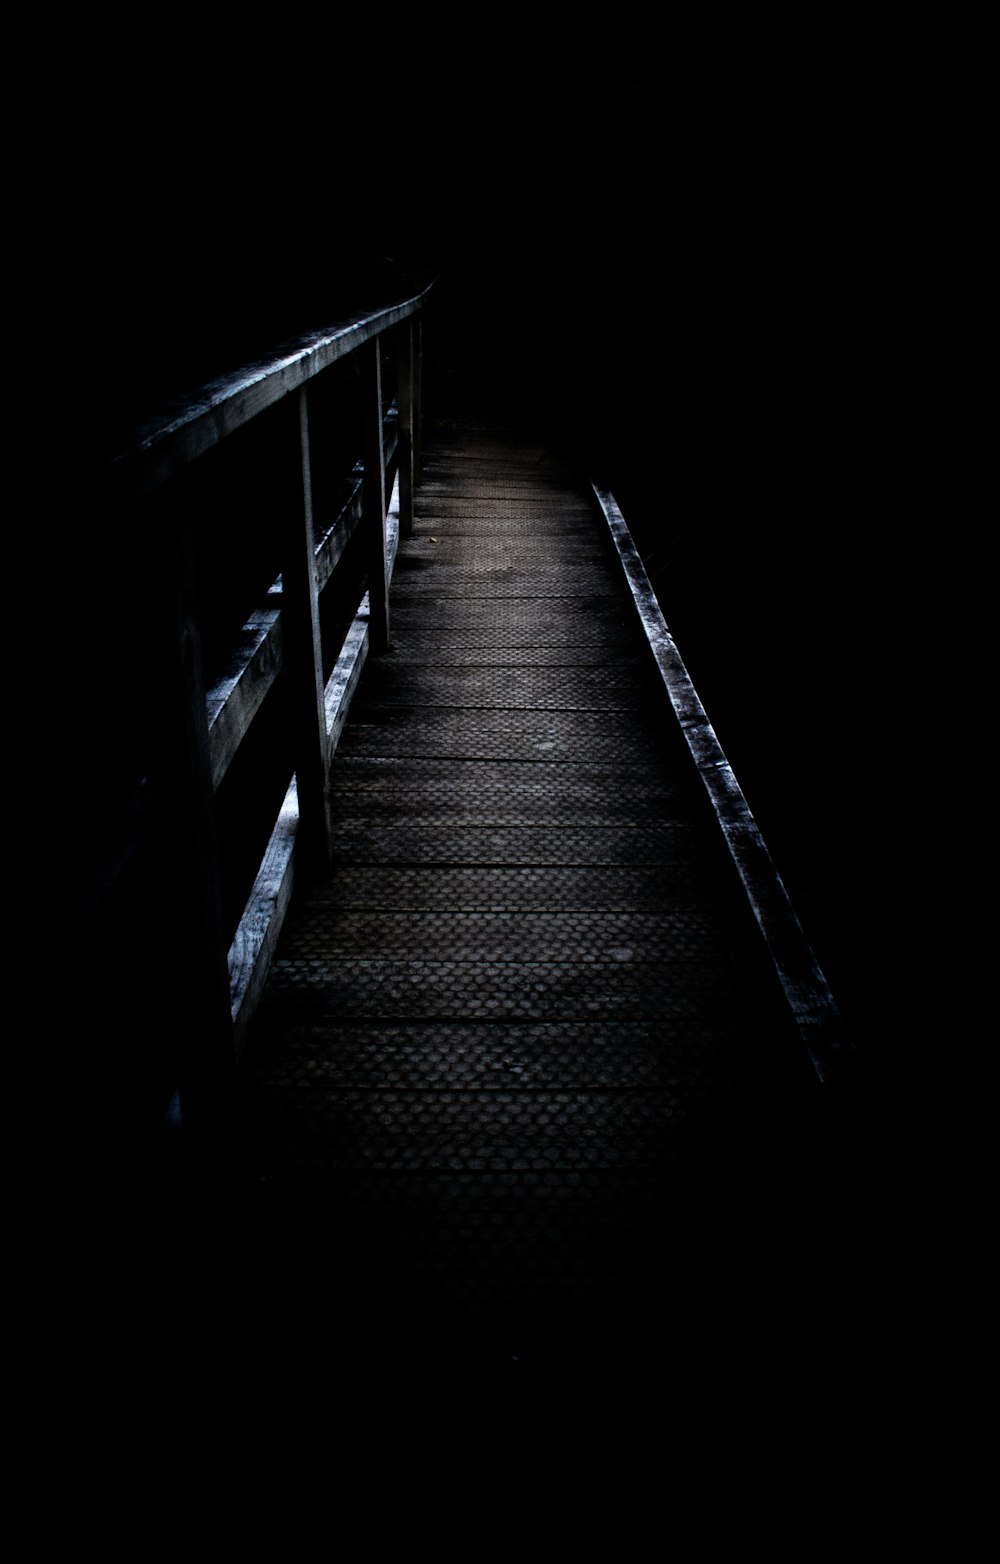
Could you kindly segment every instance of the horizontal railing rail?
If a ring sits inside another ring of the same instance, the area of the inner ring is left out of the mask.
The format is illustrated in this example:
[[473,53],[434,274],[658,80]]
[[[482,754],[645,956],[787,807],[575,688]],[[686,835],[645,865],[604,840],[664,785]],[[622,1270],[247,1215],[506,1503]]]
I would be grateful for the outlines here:
[[[91,1005],[112,1039],[117,1078],[127,1057],[144,1109],[154,1116],[177,1106],[187,1129],[217,1125],[298,875],[322,873],[331,863],[330,763],[366,657],[389,644],[389,586],[399,534],[410,532],[420,465],[422,321],[430,283],[407,296],[285,345],[270,358],[218,380],[142,423],[104,474],[98,568],[109,610],[100,652],[101,676],[80,708],[78,746],[93,757],[82,807],[90,803],[89,858],[81,895],[90,935]],[[148,1061],[135,1057],[155,1033]]]

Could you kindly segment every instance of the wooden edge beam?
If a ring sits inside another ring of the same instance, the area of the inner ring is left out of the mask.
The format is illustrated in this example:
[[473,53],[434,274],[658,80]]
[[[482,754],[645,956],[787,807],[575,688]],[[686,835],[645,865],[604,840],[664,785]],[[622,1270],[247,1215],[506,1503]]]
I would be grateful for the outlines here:
[[355,616],[325,689],[325,712],[329,753],[331,760],[339,742],[351,703],[369,652],[370,641],[366,600],[365,608]]
[[255,613],[247,622],[227,673],[208,690],[207,699],[213,787],[217,790],[275,679],[284,659],[281,615],[275,607]]
[[[369,622],[370,616],[368,593],[363,596],[325,690],[325,709],[331,761],[335,751],[370,648]],[[400,485],[397,473],[386,519],[387,561],[387,577],[391,579],[398,547],[400,528]]]
[[787,892],[674,641],[624,518],[611,492],[592,483],[593,492],[608,527],[635,607],[671,706],[682,731],[769,954],[780,985],[816,1075],[841,1119],[856,1112],[859,1096],[868,1096],[869,1082],[865,1069],[851,1042],[826,979],[809,944]]
[[232,1017],[237,1057],[242,1050],[250,1022],[259,1002],[291,897],[294,881],[294,849],[298,823],[298,805],[296,779],[292,778],[228,955]]
[[354,475],[350,481],[347,497],[341,507],[334,521],[316,548],[315,564],[318,589],[321,593],[328,582],[348,543],[353,536],[362,518],[362,481],[360,475]]

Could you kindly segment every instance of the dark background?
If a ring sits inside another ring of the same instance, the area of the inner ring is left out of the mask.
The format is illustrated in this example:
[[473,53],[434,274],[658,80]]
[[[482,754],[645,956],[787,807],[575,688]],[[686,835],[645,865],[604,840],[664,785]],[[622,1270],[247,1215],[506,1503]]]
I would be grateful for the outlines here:
[[74,99],[63,152],[69,170],[68,301],[94,388],[84,419],[93,451],[104,452],[139,407],[322,323],[402,279],[439,275],[427,328],[429,416],[468,412],[530,420],[584,456],[591,474],[610,483],[641,546],[674,634],[869,1065],[887,1079],[902,1059],[897,996],[874,978],[880,946],[898,914],[898,778],[888,759],[913,737],[901,722],[899,581],[922,459],[909,428],[921,371],[911,326],[925,148],[900,39],[736,25],[541,29],[527,16],[468,26],[338,24],[319,34],[289,26],[206,38],[176,13],[129,39],[86,37],[89,68]]

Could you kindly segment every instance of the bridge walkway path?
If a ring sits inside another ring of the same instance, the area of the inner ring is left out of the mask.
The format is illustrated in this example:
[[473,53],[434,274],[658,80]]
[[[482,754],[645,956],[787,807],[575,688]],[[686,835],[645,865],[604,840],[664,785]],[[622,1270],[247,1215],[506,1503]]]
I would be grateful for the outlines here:
[[363,1341],[406,1358],[447,1350],[500,1360],[571,1354],[597,1340],[605,1353],[677,1351],[678,1332],[718,1345],[761,1325],[747,1302],[767,1291],[779,1256],[802,1244],[828,1135],[819,1094],[725,855],[719,832],[648,654],[604,520],[581,477],[538,441],[504,429],[448,429],[427,445],[412,537],[400,541],[391,596],[391,650],[368,661],[333,763],[337,863],[330,878],[303,893],[288,916],[241,1071],[240,1129],[257,1194],[252,1263],[291,1313],[335,1323],[345,1352]]

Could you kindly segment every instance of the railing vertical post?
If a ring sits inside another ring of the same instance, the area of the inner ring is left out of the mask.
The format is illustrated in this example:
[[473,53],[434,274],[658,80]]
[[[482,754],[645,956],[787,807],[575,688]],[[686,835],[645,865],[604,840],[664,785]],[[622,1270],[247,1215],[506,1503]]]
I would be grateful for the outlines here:
[[413,482],[415,486],[420,483],[422,472],[422,359],[423,315],[420,311],[413,320],[413,343],[411,383],[412,389],[412,412],[411,417],[412,439],[412,462]]
[[324,702],[324,680],[314,537],[307,395],[304,387],[296,395],[297,434],[298,500],[282,574],[283,615],[289,651],[289,671],[293,691],[295,760],[299,814],[298,845],[305,862],[322,873],[331,861],[332,827],[329,788],[329,755]]
[[167,850],[172,870],[179,1010],[176,1026],[177,1086],[184,1132],[190,1147],[201,1154],[221,1151],[229,1087],[236,1058],[227,958],[229,942],[224,918],[221,869],[211,769],[195,551],[189,523],[180,515],[171,526],[176,548],[174,603],[176,634],[173,670],[175,745],[169,746],[174,759]]
[[411,536],[413,529],[413,493],[414,489],[413,390],[413,319],[405,322],[399,330],[398,373],[398,460],[400,504],[399,511],[401,536]]
[[368,574],[370,619],[369,628],[371,649],[376,652],[386,650],[389,643],[388,587],[387,576],[385,471],[383,431],[383,405],[381,375],[381,337],[377,336],[362,349],[363,372],[364,468],[363,494],[365,546]]

